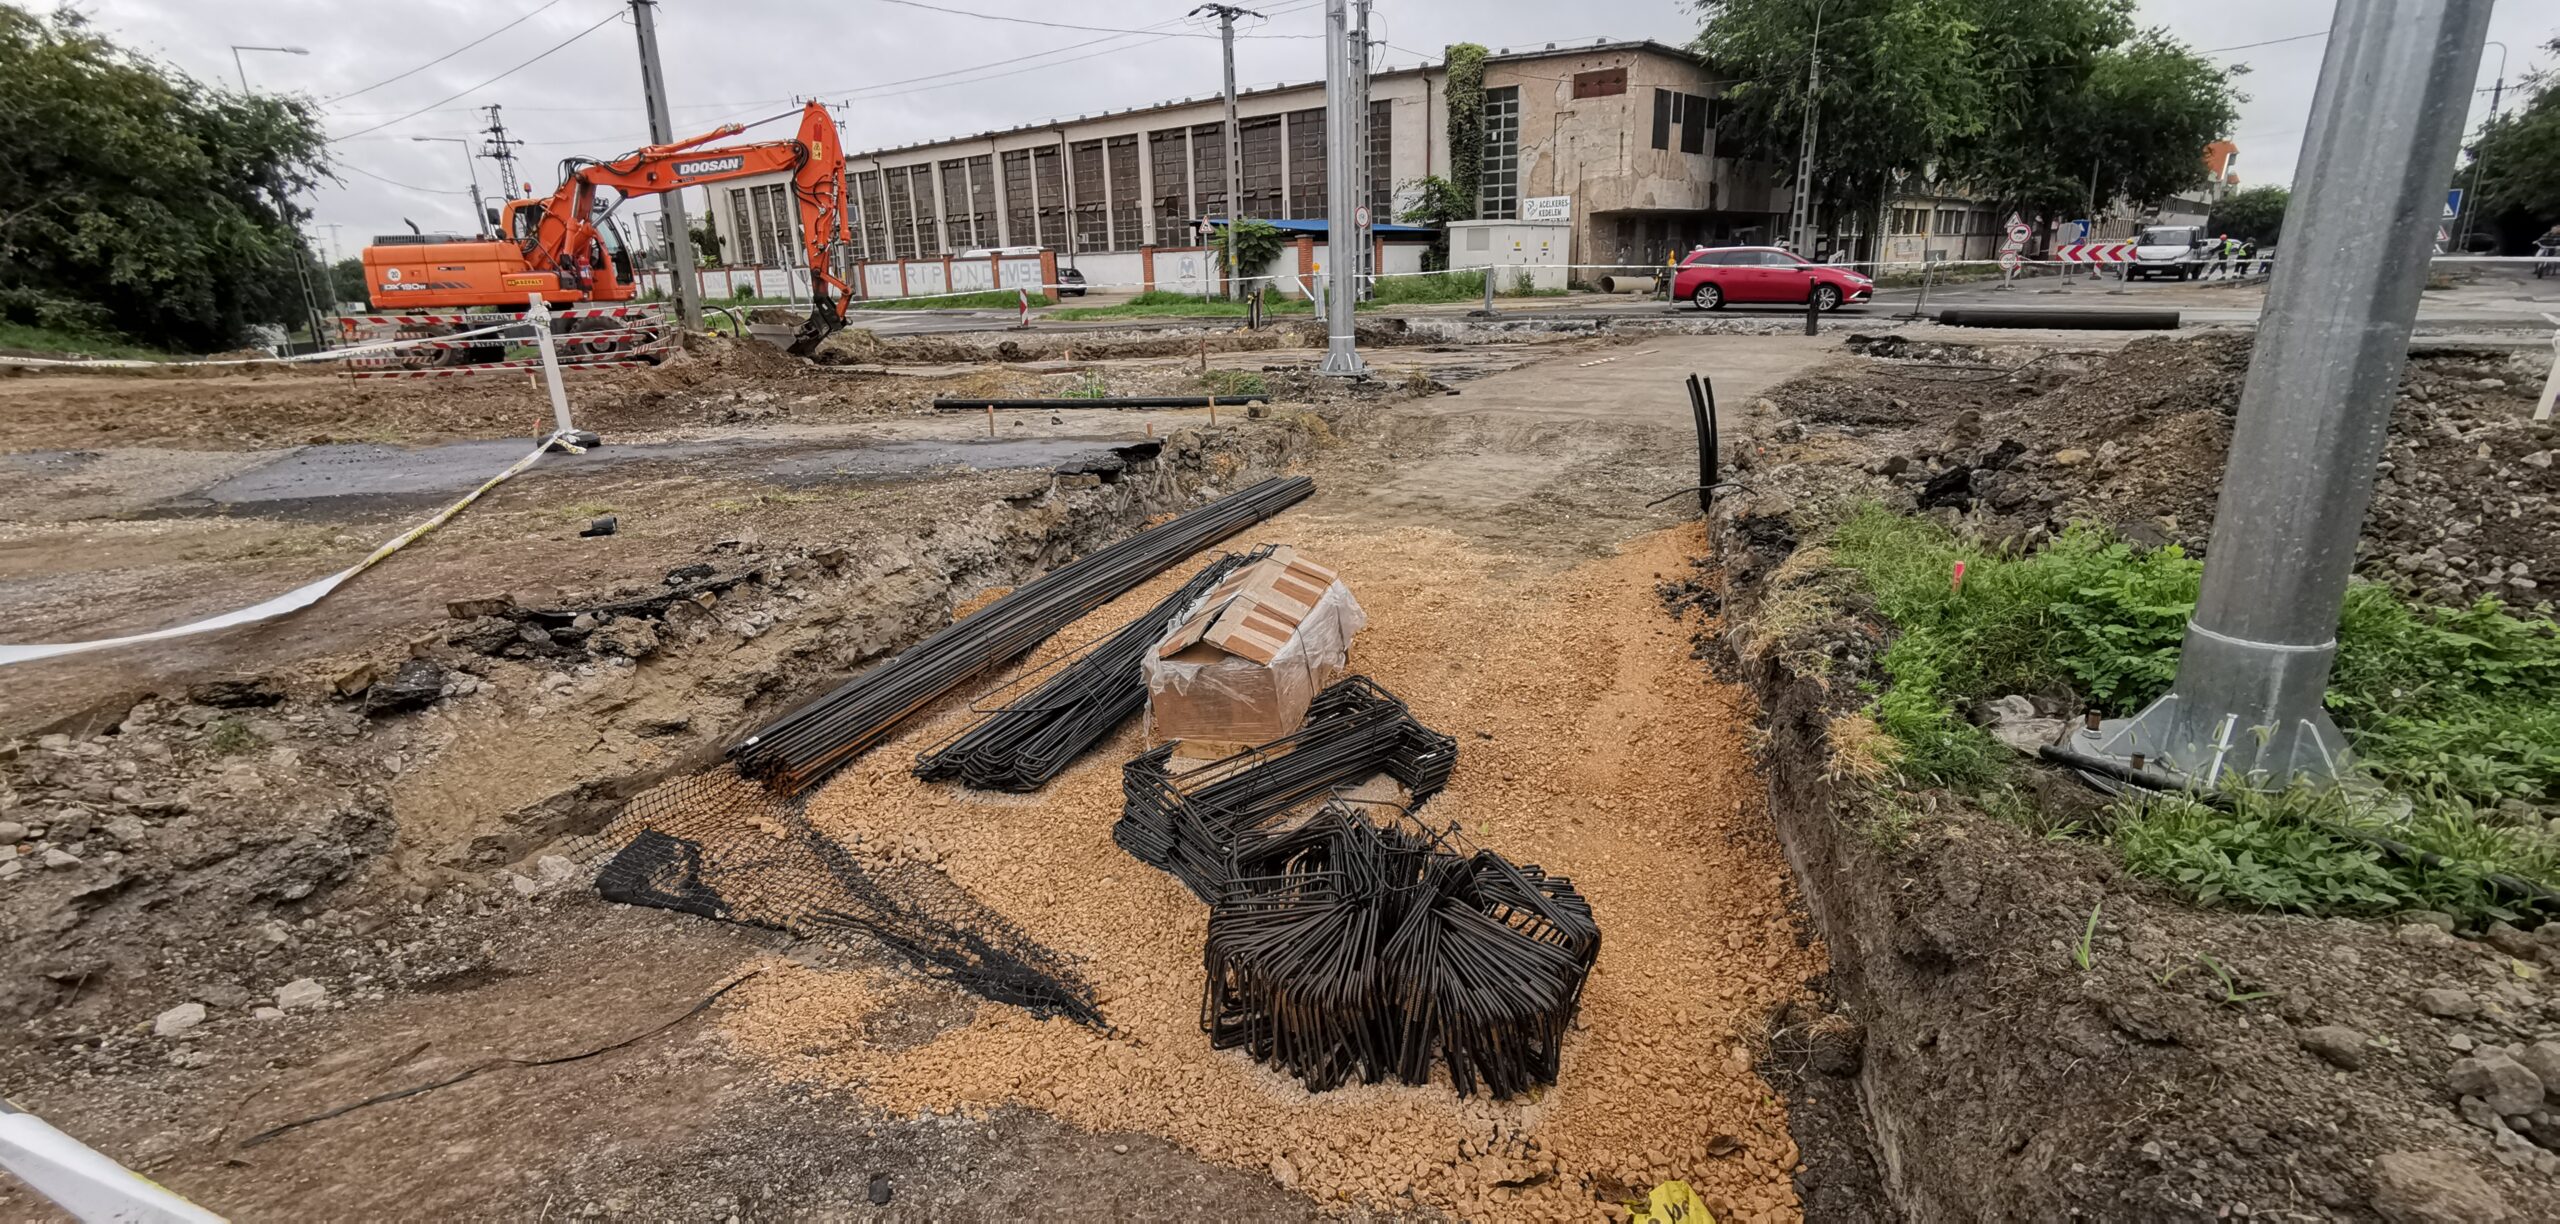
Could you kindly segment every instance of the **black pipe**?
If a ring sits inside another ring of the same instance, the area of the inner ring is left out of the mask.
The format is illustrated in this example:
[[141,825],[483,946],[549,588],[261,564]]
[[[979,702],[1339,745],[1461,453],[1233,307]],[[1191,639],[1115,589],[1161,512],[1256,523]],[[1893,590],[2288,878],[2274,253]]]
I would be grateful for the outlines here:
[[1702,515],[1712,512],[1714,490],[1717,486],[1720,448],[1717,416],[1711,380],[1693,373],[1687,383],[1699,448],[1699,485],[1696,491],[1700,499]]
[[[2201,805],[2227,812],[2234,809],[2233,801],[2218,791],[2182,785],[2179,779],[2148,771],[2136,770],[2116,761],[2084,755],[2055,745],[2042,745],[2038,754],[2041,759],[2081,772],[2095,774],[2152,792],[2173,793]],[[2468,869],[2436,853],[2356,829],[2316,820],[2310,822],[2324,831],[2373,846],[2394,859],[2433,869]],[[2538,883],[2501,873],[2481,873],[2480,878],[2495,889],[2511,897],[2524,899],[2544,908],[2560,909],[2560,892]]]
[[1170,396],[1041,397],[1033,398],[937,398],[932,404],[938,411],[1031,410],[1114,408],[1192,408],[1238,406],[1267,401],[1268,397],[1261,395],[1174,395]]
[[2177,310],[2147,309],[2084,309],[2028,307],[1959,307],[1941,310],[1937,321],[1943,325],[1993,328],[2046,328],[2070,330],[2176,330],[2181,319]]

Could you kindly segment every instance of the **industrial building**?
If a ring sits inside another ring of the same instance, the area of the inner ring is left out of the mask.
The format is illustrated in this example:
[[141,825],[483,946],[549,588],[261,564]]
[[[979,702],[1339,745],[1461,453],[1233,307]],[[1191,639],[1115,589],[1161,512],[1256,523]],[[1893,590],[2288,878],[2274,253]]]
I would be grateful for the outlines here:
[[[875,295],[995,286],[953,261],[973,250],[1044,247],[1095,286],[1195,287],[1206,266],[1197,222],[1229,214],[1222,100],[1214,95],[852,155],[859,211],[853,245],[864,270],[853,279]],[[1657,264],[1671,251],[1702,243],[1770,241],[1781,226],[1788,199],[1774,167],[1721,155],[1714,127],[1722,85],[1686,50],[1651,41],[1497,50],[1484,61],[1481,218],[1559,223],[1567,237],[1557,257],[1574,264]],[[1323,85],[1315,81],[1243,91],[1238,98],[1243,190],[1232,211],[1252,218],[1318,220],[1327,216]],[[1415,200],[1420,179],[1450,174],[1444,64],[1378,70],[1370,80],[1369,207],[1374,222],[1392,222]],[[712,192],[709,214],[730,262],[787,268],[798,248],[787,179],[726,183]],[[1378,266],[1390,272],[1419,266],[1420,246],[1381,243]]]

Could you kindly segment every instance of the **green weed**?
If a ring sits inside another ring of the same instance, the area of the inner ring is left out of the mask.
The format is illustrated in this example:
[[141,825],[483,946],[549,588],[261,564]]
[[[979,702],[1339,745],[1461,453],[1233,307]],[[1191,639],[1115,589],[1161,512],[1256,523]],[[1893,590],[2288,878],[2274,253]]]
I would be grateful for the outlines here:
[[1268,395],[1267,383],[1259,372],[1227,369],[1210,369],[1201,374],[1200,379],[1210,394],[1223,396]]
[[2102,897],[2093,907],[2084,929],[2083,935],[2074,949],[2073,958],[2078,968],[2085,972],[2091,968],[2093,962],[2092,943],[2104,901]]
[[1099,372],[1087,370],[1081,374],[1076,385],[1062,393],[1062,398],[1081,399],[1103,399],[1111,393],[1107,381]]
[[237,719],[226,718],[216,720],[207,725],[203,746],[206,751],[216,756],[231,756],[254,749],[261,742],[246,724]]
[[2235,977],[2218,961],[2208,954],[2198,953],[2194,957],[2210,971],[2223,991],[2223,997],[2216,1002],[2225,1005],[2234,1006],[2270,997],[2265,991],[2240,991]]

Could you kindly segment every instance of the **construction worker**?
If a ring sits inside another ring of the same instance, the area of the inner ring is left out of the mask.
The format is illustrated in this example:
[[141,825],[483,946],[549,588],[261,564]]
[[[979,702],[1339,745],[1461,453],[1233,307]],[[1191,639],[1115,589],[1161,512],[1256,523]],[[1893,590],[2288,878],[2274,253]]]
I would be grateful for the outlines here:
[[2210,279],[2224,276],[2228,268],[2233,246],[2227,234],[2220,234],[2211,243],[2211,262],[2206,273],[2206,278]]

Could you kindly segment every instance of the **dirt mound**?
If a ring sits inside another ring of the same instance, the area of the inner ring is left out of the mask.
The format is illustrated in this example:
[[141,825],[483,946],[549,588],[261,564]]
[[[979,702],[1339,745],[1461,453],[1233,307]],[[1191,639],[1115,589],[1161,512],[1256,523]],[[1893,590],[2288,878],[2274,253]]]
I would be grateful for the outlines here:
[[[2050,534],[2075,521],[2101,523],[2139,541],[2207,548],[2253,339],[2243,332],[2143,338],[2099,358],[2057,352],[2011,367],[1982,368],[1976,362],[1871,360],[1826,371],[1774,391],[1785,420],[1772,433],[1782,443],[1842,425],[1869,468],[1905,483],[1923,508],[1943,506],[1972,517],[1992,536]],[[2369,578],[2401,580],[2443,601],[2465,601],[2487,593],[2525,604],[2541,598],[2539,583],[2560,576],[2560,542],[2546,529],[2560,510],[2560,425],[2529,420],[2537,374],[2523,358],[2487,349],[2414,356],[2406,370],[2363,541],[2363,570]]]

